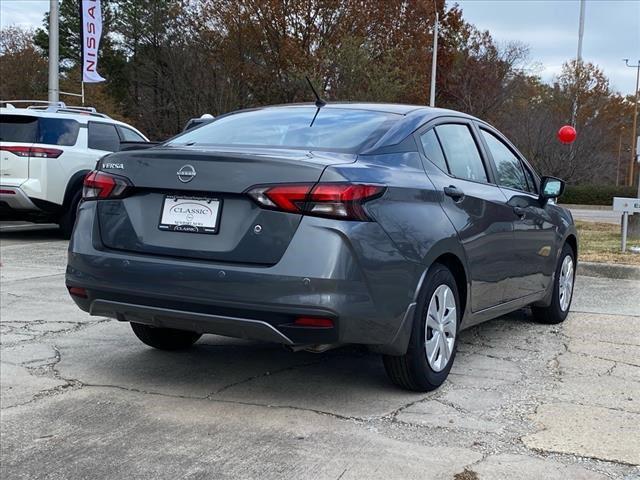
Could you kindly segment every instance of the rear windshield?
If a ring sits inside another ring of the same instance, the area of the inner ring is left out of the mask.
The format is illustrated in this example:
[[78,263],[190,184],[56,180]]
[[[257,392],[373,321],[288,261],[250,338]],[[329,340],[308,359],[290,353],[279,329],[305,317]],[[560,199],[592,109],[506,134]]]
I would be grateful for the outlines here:
[[350,151],[354,151],[359,147],[381,136],[399,116],[388,113],[355,109],[321,108],[314,119],[317,109],[313,107],[280,107],[238,113],[218,118],[211,123],[185,133],[171,140],[167,145],[212,145],[231,146],[236,145]]
[[0,141],[27,143],[38,143],[52,145],[70,146],[75,145],[79,130],[79,122],[69,119],[45,118],[20,115],[0,115]]

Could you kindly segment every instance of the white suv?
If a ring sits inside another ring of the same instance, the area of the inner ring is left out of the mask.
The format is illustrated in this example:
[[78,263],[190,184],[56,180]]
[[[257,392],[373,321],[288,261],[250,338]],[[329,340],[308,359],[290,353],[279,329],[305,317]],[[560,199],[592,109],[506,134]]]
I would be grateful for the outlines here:
[[74,224],[76,211],[81,195],[84,176],[95,167],[97,160],[108,153],[120,150],[122,142],[148,142],[147,138],[136,129],[125,123],[114,120],[90,107],[68,107],[62,102],[51,105],[33,105],[26,108],[16,108],[9,102],[0,102],[0,159],[0,220],[18,220],[59,223],[63,235],[69,236]]

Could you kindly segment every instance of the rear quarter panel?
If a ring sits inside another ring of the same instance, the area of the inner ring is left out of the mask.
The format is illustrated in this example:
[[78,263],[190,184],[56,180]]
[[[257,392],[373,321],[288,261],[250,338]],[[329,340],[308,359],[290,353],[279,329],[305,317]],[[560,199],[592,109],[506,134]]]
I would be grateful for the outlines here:
[[[374,183],[386,185],[387,189],[382,198],[367,203],[366,209],[389,237],[398,251],[413,267],[414,272],[408,280],[401,284],[380,284],[379,294],[385,296],[395,289],[404,289],[404,297],[415,300],[422,279],[429,266],[442,254],[451,253],[455,255],[466,265],[465,257],[456,232],[441,206],[441,193],[437,192],[425,172],[418,151],[377,155],[361,155],[355,164],[330,166],[323,175],[322,181],[344,181]],[[373,274],[371,284],[382,282],[383,278]],[[396,296],[402,296],[399,290]]]
[[23,184],[23,188],[29,197],[40,199],[60,205],[64,203],[67,187],[72,178],[77,172],[91,170],[95,167],[97,161],[100,157],[109,152],[104,152],[87,148],[87,131],[86,124],[81,124],[75,146],[56,146],[40,144],[33,145],[64,150],[57,159],[30,157],[29,164],[29,179]]

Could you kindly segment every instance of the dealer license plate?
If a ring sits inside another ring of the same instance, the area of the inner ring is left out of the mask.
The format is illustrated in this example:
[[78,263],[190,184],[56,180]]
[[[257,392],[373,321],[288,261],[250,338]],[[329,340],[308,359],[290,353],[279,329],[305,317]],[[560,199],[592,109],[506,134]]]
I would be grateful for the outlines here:
[[167,195],[164,199],[162,212],[159,227],[162,230],[181,232],[214,234],[218,232],[218,228],[221,206],[221,200],[216,198],[172,196]]

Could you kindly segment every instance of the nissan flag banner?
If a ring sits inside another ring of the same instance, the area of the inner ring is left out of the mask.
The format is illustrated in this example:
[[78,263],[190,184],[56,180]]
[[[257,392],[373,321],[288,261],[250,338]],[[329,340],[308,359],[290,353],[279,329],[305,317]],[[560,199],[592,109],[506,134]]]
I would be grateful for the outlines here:
[[81,0],[82,49],[83,69],[83,82],[88,83],[94,83],[106,80],[97,73],[98,60],[98,52],[100,39],[102,31],[102,20],[100,0]]

